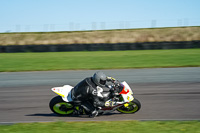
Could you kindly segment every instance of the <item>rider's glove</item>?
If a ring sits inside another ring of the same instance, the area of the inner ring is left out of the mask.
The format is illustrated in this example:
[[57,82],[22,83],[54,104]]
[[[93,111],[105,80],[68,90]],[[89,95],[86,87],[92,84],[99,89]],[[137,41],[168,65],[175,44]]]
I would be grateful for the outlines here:
[[105,107],[111,107],[115,105],[116,103],[117,102],[110,101],[106,101],[105,103]]
[[114,85],[116,87],[120,86],[120,82],[114,78],[112,77],[107,77],[107,80],[108,82],[112,82]]
[[117,80],[116,79],[112,77],[107,77],[107,81],[109,81],[113,83]]

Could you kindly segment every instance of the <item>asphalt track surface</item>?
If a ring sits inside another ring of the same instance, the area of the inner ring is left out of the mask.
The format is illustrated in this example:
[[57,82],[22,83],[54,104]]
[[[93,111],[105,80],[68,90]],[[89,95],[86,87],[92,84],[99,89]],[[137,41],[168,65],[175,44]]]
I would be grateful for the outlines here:
[[200,67],[189,67],[187,68],[166,68],[144,69],[107,70],[102,70],[106,74],[115,77],[121,81],[125,80],[130,85],[134,92],[134,96],[141,102],[142,106],[141,110],[134,114],[123,114],[116,112],[106,115],[99,116],[95,118],[89,118],[85,116],[75,117],[60,117],[51,112],[49,108],[49,102],[56,94],[51,91],[50,89],[56,86],[61,86],[68,84],[73,86],[86,77],[91,76],[96,70],[63,71],[30,72],[6,72],[0,73],[0,124],[22,122],[45,122],[62,120],[63,121],[104,121],[127,120],[200,120]]

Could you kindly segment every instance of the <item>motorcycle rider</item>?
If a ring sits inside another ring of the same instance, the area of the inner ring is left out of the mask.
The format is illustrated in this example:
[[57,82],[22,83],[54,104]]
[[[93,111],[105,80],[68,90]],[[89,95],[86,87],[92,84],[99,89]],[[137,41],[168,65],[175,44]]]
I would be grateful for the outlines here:
[[[113,106],[113,103],[109,101],[105,101],[109,99],[107,99],[102,97],[100,97],[97,95],[97,91],[98,87],[108,87],[106,84],[107,80],[109,82],[116,83],[114,84],[118,83],[118,81],[111,77],[107,77],[103,72],[99,71],[95,73],[94,74],[92,77],[88,77],[83,80],[75,86],[72,90],[72,99],[75,101],[80,101],[82,106],[86,111],[90,113],[89,117],[96,117],[98,114],[98,108],[100,107],[104,107]],[[110,89],[110,91],[114,92],[114,90]]]

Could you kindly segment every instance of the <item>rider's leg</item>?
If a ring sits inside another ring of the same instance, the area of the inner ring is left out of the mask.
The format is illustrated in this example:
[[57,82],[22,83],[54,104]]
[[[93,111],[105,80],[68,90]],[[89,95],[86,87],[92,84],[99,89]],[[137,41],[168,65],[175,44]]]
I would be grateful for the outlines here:
[[94,106],[95,105],[93,105],[88,101],[84,101],[83,103],[82,101],[82,106],[86,111],[90,113],[90,115],[88,116],[92,117],[96,117],[98,114],[98,112]]

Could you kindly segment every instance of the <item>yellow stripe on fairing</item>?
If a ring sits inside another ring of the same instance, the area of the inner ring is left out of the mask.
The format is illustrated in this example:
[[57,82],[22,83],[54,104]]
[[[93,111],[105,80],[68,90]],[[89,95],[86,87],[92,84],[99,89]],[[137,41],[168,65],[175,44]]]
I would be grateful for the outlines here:
[[55,93],[63,97],[65,97],[63,94],[56,92]]

